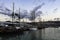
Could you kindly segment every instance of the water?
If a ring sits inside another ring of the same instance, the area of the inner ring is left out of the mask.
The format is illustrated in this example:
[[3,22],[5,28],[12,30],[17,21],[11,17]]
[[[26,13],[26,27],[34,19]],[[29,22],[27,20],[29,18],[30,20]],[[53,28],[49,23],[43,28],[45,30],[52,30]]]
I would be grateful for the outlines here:
[[0,35],[0,40],[60,40],[60,28],[45,28],[45,29],[33,31],[26,31],[22,33],[14,35],[15,34],[11,35],[13,34],[7,35],[9,34],[5,35]]

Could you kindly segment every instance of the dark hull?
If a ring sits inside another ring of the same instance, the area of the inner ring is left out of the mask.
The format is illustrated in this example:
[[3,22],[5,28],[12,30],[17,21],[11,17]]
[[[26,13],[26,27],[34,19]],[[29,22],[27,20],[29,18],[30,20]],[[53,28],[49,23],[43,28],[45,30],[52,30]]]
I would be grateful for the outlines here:
[[18,29],[14,28],[11,29],[7,28],[0,28],[0,34],[19,34],[24,32],[25,31],[30,31],[29,28],[22,28]]

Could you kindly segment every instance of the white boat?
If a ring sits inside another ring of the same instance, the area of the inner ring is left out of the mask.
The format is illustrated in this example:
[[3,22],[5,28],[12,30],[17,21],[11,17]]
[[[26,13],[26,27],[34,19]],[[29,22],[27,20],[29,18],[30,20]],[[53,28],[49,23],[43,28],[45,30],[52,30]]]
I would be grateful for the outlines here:
[[36,28],[28,28],[31,30],[39,30]]

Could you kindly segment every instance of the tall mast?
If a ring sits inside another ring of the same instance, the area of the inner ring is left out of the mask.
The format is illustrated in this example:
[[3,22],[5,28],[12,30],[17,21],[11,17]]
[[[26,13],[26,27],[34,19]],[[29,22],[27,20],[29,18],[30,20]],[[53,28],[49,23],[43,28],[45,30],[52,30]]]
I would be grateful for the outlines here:
[[14,16],[14,1],[13,3],[13,7],[12,18],[12,25],[15,17]]
[[20,25],[20,7],[19,9],[19,27]]

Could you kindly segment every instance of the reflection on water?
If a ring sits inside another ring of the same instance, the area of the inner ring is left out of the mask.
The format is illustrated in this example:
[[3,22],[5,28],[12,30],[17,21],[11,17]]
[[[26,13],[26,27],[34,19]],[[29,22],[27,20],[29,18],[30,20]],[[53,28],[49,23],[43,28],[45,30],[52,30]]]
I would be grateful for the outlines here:
[[60,40],[60,28],[45,28],[45,29],[33,31],[26,31],[22,33],[18,34],[14,34],[12,35],[13,34],[8,35],[10,34],[4,35],[0,35],[0,40]]

